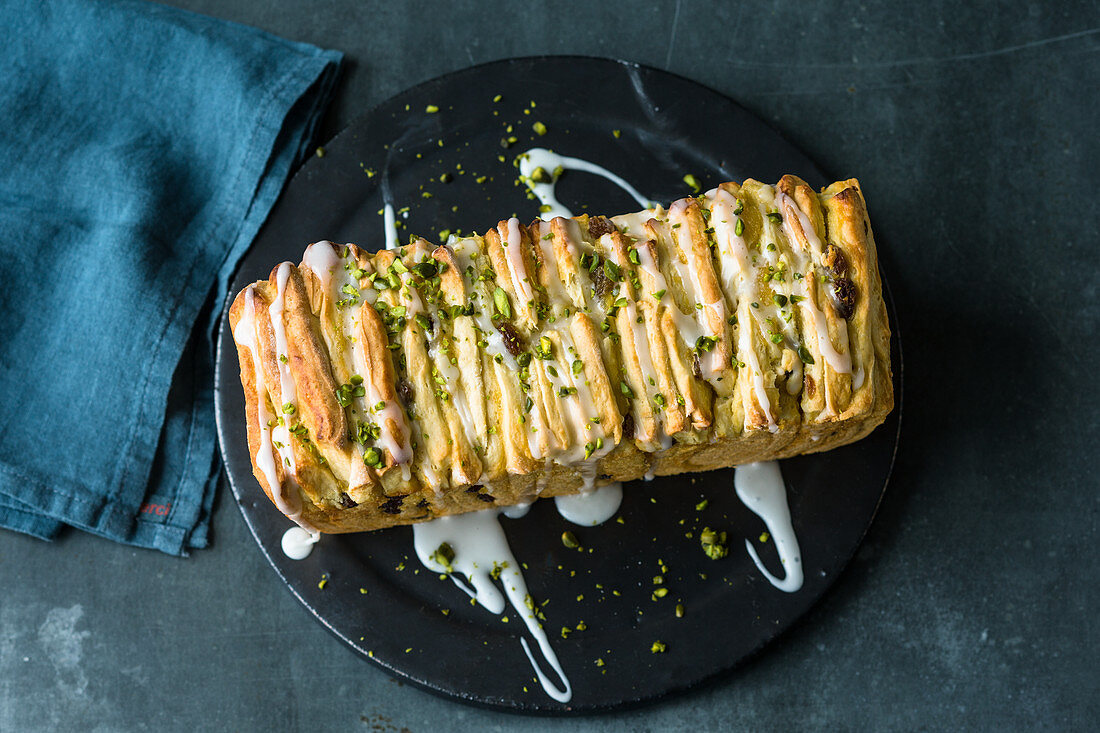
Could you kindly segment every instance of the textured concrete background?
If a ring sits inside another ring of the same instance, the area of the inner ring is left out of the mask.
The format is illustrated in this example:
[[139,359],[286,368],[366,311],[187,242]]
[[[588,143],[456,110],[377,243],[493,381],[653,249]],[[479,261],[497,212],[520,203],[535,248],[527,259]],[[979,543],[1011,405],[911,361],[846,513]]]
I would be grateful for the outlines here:
[[472,709],[405,687],[360,661],[309,618],[262,560],[227,492],[219,499],[213,548],[182,561],[74,533],[50,545],[10,533],[0,534],[0,729],[147,730],[509,730],[946,729],[1095,729],[1100,722],[1100,676],[1097,672],[1098,480],[1090,462],[1098,446],[1098,400],[1090,369],[1099,356],[1097,96],[1100,89],[1100,12],[1095,2],[751,3],[528,3],[193,0],[177,4],[347,53],[350,67],[323,131],[330,136],[380,100],[417,82],[475,63],[517,55],[576,53],[619,57],[671,70],[724,92],[771,122],[832,174],[861,178],[882,247],[881,262],[894,291],[904,340],[907,392],[901,449],[891,489],[862,550],[831,593],[803,623],[738,672],[693,693],[626,713],[579,720],[538,720]]

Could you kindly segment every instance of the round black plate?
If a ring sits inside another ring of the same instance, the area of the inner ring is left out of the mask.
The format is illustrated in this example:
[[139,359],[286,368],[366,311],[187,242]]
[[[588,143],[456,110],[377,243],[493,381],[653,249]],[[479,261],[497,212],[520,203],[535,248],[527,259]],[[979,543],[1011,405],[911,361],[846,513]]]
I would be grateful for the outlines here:
[[[869,438],[846,448],[782,463],[806,576],[804,588],[790,595],[774,588],[759,574],[744,550],[742,538],[751,538],[774,573],[782,574],[772,543],[758,543],[765,525],[738,502],[731,470],[627,484],[620,518],[597,528],[574,528],[558,516],[552,502],[537,502],[524,520],[501,519],[536,600],[546,600],[546,630],[575,691],[571,704],[558,704],[542,691],[518,641],[524,629],[512,611],[509,624],[470,603],[456,587],[419,567],[408,526],[366,534],[325,537],[306,561],[289,561],[280,550],[280,536],[291,524],[270,505],[253,478],[245,436],[239,369],[227,324],[222,324],[217,367],[217,416],[223,458],[244,518],[274,569],[312,615],[352,648],[398,677],[463,701],[516,711],[555,713],[603,710],[656,698],[730,669],[788,627],[822,595],[849,560],[875,513],[892,465],[899,427],[901,359],[894,339],[899,408]],[[632,64],[590,58],[556,57],[507,60],[460,71],[420,85],[383,103],[340,134],[293,178],[238,272],[232,292],[267,275],[280,260],[299,261],[306,244],[322,239],[379,247],[384,200],[409,209],[403,235],[422,233],[434,242],[440,228],[483,231],[504,216],[536,217],[537,206],[515,182],[514,155],[538,145],[601,164],[632,182],[645,195],[666,203],[688,192],[683,177],[691,172],[705,188],[725,180],[773,180],[794,172],[816,187],[827,181],[816,166],[768,126],[725,97],[681,77]],[[559,198],[576,212],[620,213],[638,209],[633,199],[599,177],[570,171],[558,185]],[[716,562],[704,556],[697,536],[704,525],[729,532],[730,555]],[[565,529],[573,530],[586,551],[567,550],[559,539]],[[669,594],[655,602],[653,577],[661,574]],[[581,620],[588,628],[562,639],[561,627],[575,628]],[[650,651],[655,640],[667,645],[662,655]],[[546,126],[544,137],[533,132],[536,121]],[[682,619],[675,616],[677,602],[686,608]]]

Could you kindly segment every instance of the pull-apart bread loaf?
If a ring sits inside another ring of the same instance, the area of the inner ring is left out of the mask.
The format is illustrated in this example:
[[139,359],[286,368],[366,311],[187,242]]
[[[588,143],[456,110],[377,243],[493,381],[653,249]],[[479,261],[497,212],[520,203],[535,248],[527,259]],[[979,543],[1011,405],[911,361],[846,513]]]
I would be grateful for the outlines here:
[[836,182],[817,194],[797,177],[786,176],[776,185],[727,183],[669,206],[616,217],[579,216],[523,225],[513,217],[480,236],[454,238],[440,247],[419,239],[400,249],[369,253],[352,244],[316,243],[308,247],[299,266],[285,262],[238,294],[229,312],[247,405],[247,435],[256,478],[279,510],[308,529],[329,532],[362,531],[575,492],[610,482],[712,469],[834,448],[866,436],[893,408],[888,325],[870,222],[857,180]]

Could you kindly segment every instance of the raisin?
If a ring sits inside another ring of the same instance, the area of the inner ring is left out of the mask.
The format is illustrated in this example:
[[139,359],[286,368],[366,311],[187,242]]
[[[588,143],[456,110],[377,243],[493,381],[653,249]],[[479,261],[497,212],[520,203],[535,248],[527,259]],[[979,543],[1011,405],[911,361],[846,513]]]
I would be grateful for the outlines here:
[[832,293],[833,304],[836,312],[839,317],[846,320],[851,317],[854,311],[856,296],[856,290],[854,285],[846,278],[837,278],[833,284]]
[[614,287],[614,283],[606,275],[603,267],[597,267],[590,274],[596,296],[603,297],[613,291]]
[[635,425],[633,416],[631,412],[627,412],[624,416],[622,423],[622,433],[625,439],[633,439],[635,431]]
[[495,325],[508,351],[513,357],[517,357],[526,350],[523,339],[517,332],[510,322],[502,320],[496,320]]
[[847,273],[847,262],[841,250],[833,244],[828,244],[823,257],[823,263],[828,269],[834,279],[840,279]]
[[701,380],[702,376],[700,364],[698,354],[694,354],[692,361],[692,368],[693,374],[696,378]]
[[388,514],[395,515],[401,513],[401,507],[405,497],[406,496],[402,495],[393,497],[382,504],[380,506],[381,511]]
[[423,509],[427,508],[431,505],[427,499],[422,499],[418,502],[417,507]]
[[614,224],[607,218],[603,216],[589,217],[588,225],[589,235],[591,239],[596,239],[605,234],[616,231]]
[[407,407],[412,404],[414,397],[412,388],[406,379],[399,379],[396,385],[398,395],[403,404]]
[[466,493],[479,493],[483,487],[482,485],[473,485],[466,489]]
[[350,496],[345,492],[341,492],[339,496],[339,500],[341,505],[345,508],[354,508],[359,504],[350,498]]
[[476,495],[478,499],[486,503],[490,503],[495,501],[495,497],[488,494],[482,494],[480,493]]

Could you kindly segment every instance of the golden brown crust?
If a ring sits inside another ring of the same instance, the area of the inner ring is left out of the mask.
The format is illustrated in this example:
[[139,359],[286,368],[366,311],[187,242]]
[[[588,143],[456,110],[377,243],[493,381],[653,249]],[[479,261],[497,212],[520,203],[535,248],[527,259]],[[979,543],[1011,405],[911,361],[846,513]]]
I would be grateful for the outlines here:
[[[862,438],[884,420],[893,406],[887,316],[866,204],[856,180],[836,182],[817,194],[799,178],[785,175],[774,188],[751,180],[627,217],[577,217],[523,225],[507,219],[485,234],[433,247],[423,240],[372,255],[354,246],[317,243],[299,266],[285,264],[239,294],[230,308],[244,388],[249,449],[258,482],[272,501],[307,525],[326,532],[361,531],[572,492],[608,482],[703,470],[824,450]],[[294,386],[294,405],[283,405],[285,378]]]

